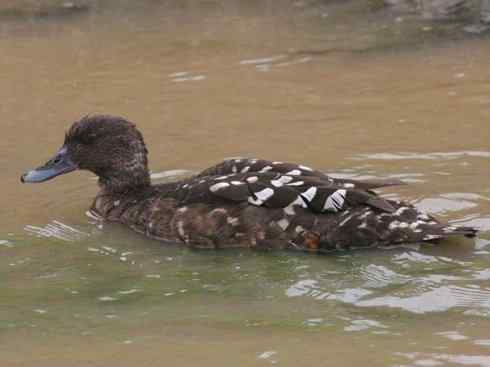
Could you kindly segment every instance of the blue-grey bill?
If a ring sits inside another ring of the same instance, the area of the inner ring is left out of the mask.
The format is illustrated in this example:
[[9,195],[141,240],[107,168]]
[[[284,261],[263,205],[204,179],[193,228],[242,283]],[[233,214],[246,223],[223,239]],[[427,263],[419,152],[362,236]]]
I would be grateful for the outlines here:
[[78,168],[76,164],[74,164],[70,158],[66,147],[62,147],[55,156],[42,166],[35,169],[27,172],[21,176],[21,182],[26,183],[37,183],[46,181],[51,179],[57,176],[70,172]]

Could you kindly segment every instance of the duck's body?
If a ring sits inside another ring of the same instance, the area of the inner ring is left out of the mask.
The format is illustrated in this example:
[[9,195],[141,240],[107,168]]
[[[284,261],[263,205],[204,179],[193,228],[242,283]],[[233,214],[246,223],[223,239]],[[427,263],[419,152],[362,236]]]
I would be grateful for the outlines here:
[[[181,242],[193,247],[204,248],[247,247],[266,249],[295,249],[313,251],[378,246],[436,240],[452,235],[474,236],[475,229],[447,225],[405,203],[381,198],[371,189],[399,184],[399,181],[360,181],[336,179],[302,165],[253,159],[229,159],[183,181],[151,186],[148,172],[145,146],[141,136],[132,124],[120,118],[105,116],[93,116],[81,120],[72,126],[58,155],[44,166],[23,176],[23,181],[39,182],[77,168],[90,170],[98,175],[101,188],[92,205],[92,212],[107,221],[122,223],[147,236],[170,242]],[[68,167],[53,170],[52,166],[64,161]]]

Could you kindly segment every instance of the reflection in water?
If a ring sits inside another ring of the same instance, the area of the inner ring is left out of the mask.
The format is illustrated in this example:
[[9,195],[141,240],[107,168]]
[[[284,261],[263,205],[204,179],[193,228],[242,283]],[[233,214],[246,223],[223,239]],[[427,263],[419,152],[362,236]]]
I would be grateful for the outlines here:
[[[390,17],[383,13],[366,13],[365,2],[211,1],[140,1],[101,1],[77,15],[3,17],[0,29],[0,91],[3,135],[0,144],[2,204],[0,242],[0,278],[3,286],[0,311],[1,362],[14,366],[152,365],[156,360],[178,365],[314,365],[327,360],[333,365],[488,365],[490,313],[490,192],[488,187],[489,45],[485,39],[441,44],[440,35],[451,34],[450,25],[425,24],[406,15]],[[315,256],[286,253],[256,253],[247,251],[195,252],[143,238],[117,225],[101,223],[84,215],[97,188],[94,179],[83,173],[57,179],[48,185],[19,186],[18,175],[60,146],[59,134],[77,117],[94,112],[122,114],[137,121],[147,140],[154,182],[163,182],[188,175],[225,157],[239,155],[303,162],[345,178],[398,178],[410,184],[382,193],[388,197],[406,199],[456,224],[476,226],[483,231],[476,240]]]

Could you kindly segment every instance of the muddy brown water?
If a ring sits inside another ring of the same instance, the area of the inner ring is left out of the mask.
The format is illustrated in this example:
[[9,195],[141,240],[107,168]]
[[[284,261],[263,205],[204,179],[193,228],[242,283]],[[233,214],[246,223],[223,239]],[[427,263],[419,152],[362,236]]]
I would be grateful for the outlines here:
[[[2,134],[0,141],[1,228],[0,233],[0,366],[229,366],[312,366],[366,365],[387,366],[490,366],[490,44],[486,38],[386,47],[376,28],[386,27],[386,18],[357,21],[335,4],[321,7],[285,2],[256,1],[252,2],[148,2],[143,5],[106,6],[72,17],[4,19],[0,27],[0,106]],[[385,195],[405,199],[446,220],[476,226],[483,231],[475,241],[458,239],[439,244],[313,256],[300,254],[239,251],[195,252],[145,239],[123,228],[94,222],[84,214],[97,188],[93,176],[81,171],[38,185],[20,185],[19,176],[26,169],[44,162],[62,143],[64,131],[79,116],[95,112],[120,114],[136,122],[146,137],[155,181],[171,179],[177,170],[197,171],[229,156],[251,156],[304,163],[343,177],[399,177],[411,185],[383,191]],[[396,28],[402,19],[388,24]]]

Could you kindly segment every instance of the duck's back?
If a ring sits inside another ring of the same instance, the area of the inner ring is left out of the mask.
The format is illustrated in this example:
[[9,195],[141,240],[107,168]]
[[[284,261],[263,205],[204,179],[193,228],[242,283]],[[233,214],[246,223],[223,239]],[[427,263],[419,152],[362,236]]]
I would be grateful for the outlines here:
[[370,190],[374,188],[401,183],[395,180],[381,181],[361,181],[334,179],[320,172],[301,165],[252,159],[231,159],[210,168],[195,176],[180,182],[155,186],[148,192],[117,196],[101,193],[95,200],[93,209],[108,220],[125,223],[137,231],[156,238],[171,241],[183,242],[195,247],[234,247],[285,248],[321,251],[341,248],[364,247],[426,241],[442,238],[452,234],[473,235],[474,229],[449,226],[405,203],[383,199]]

